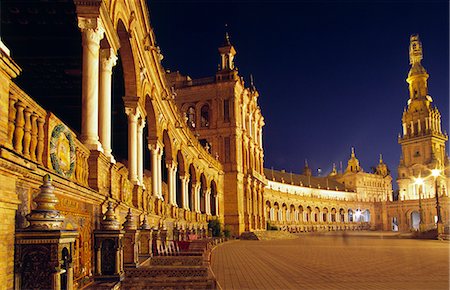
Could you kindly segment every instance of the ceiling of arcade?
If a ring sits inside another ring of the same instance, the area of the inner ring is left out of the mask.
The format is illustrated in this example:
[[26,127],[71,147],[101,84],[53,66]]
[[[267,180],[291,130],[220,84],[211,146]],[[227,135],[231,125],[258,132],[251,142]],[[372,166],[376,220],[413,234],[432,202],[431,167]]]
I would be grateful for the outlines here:
[[[78,25],[76,8],[73,0],[46,1],[40,0],[19,1],[15,0],[1,0],[1,37],[3,41],[11,51],[11,55],[22,69],[22,74],[14,81],[46,110],[52,111],[76,132],[80,133],[81,129],[82,42],[81,35]],[[145,45],[153,46],[153,35],[148,33],[149,20],[147,12],[138,11],[125,18],[125,11],[116,11],[123,1],[104,1],[111,9],[112,13],[122,14],[126,27],[130,26],[135,29],[134,34],[141,38],[133,48],[142,50],[139,55],[133,55],[135,62],[135,74],[137,81],[142,81],[142,77],[152,80],[162,92],[156,101],[154,95],[150,96],[155,109],[155,124],[164,124],[171,131],[172,141],[178,136],[183,136],[184,140],[195,139],[194,135],[187,128],[180,131],[182,118],[178,114],[175,103],[167,102],[169,90],[165,88],[165,78],[157,75],[157,65],[153,65],[152,69],[143,70],[141,66],[145,63],[142,55]],[[121,47],[119,51],[119,58],[116,65],[113,69],[112,92],[112,119],[113,152],[117,160],[127,159],[127,118],[122,97],[127,94],[126,81],[124,81],[129,70],[128,59]],[[207,156],[197,163],[206,163],[205,171],[221,169],[221,165],[200,146],[186,146],[182,152],[192,151],[196,152],[185,160],[191,160],[196,159],[199,153]],[[134,18],[140,18],[140,28],[133,27],[132,21],[137,26]],[[149,152],[147,152],[145,166],[149,168]],[[129,36],[132,42],[130,31],[125,31],[124,35]],[[146,126],[144,134],[153,129]],[[142,33],[146,33],[149,39],[145,39]],[[155,85],[151,92],[155,95]],[[162,136],[162,130],[157,131]],[[139,1],[133,3],[138,6]],[[179,147],[182,140],[178,140]]]

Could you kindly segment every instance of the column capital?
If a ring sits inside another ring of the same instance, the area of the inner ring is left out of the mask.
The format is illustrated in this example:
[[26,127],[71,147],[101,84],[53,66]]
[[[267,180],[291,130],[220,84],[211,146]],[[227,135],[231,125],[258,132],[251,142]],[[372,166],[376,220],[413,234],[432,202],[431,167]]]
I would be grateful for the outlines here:
[[125,107],[125,112],[128,117],[129,120],[132,121],[137,122],[139,117],[139,113],[135,108]]
[[149,150],[154,151],[158,153],[162,151],[163,146],[159,140],[155,140],[153,141],[149,141],[148,146]]
[[78,17],[78,26],[80,29],[82,33],[82,40],[83,44],[93,43],[98,44],[103,37],[105,31],[104,30],[98,17],[96,18]]
[[170,169],[171,170],[175,170],[177,165],[177,162],[172,160],[170,161],[166,161],[166,168]]
[[142,131],[145,126],[146,122],[144,117],[143,119],[142,115],[138,120],[138,130]]
[[112,67],[113,67],[117,64],[117,60],[118,58],[116,55],[116,54],[112,48],[107,48],[105,49],[101,49],[100,51],[100,55],[101,69],[105,71],[112,71]]

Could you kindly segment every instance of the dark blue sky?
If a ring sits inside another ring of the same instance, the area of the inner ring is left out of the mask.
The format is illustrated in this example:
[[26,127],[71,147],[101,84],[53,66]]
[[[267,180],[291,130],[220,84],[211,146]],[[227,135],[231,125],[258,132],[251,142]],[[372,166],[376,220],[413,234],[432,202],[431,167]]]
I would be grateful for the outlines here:
[[226,22],[232,41],[237,51],[236,64],[248,83],[250,73],[254,75],[256,85],[260,93],[259,101],[265,120],[264,135],[265,167],[297,172],[301,172],[306,158],[314,171],[319,167],[326,173],[330,172],[333,161],[338,165],[341,160],[345,166],[350,154],[350,149],[353,145],[363,168],[367,171],[378,162],[378,153],[383,153],[384,159],[395,175],[401,152],[396,138],[401,129],[401,118],[403,109],[409,97],[406,80],[409,67],[409,35],[419,33],[423,44],[424,54],[423,64],[429,74],[429,93],[440,110],[443,117],[443,129],[449,131],[449,1],[175,1],[149,1],[151,22],[156,34],[156,38],[164,56],[163,64],[166,69],[178,70],[195,78],[214,75],[219,61],[217,48],[222,42]]

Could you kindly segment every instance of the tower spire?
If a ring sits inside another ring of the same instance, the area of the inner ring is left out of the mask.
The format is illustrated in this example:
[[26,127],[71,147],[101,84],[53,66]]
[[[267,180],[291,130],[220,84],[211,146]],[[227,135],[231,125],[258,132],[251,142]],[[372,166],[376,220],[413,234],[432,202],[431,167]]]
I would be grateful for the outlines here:
[[423,57],[422,43],[421,42],[418,34],[412,34],[410,38],[410,44],[409,51],[410,63],[411,65],[420,64]]
[[409,85],[410,99],[423,99],[427,97],[428,91],[427,84],[427,80],[429,76],[427,72],[421,63],[423,56],[422,44],[418,34],[415,34],[410,36],[409,56],[411,67],[408,76],[407,81]]
[[234,62],[234,58],[236,54],[236,51],[230,40],[230,37],[227,29],[228,25],[225,25],[225,35],[223,44],[218,48],[220,56],[220,63],[218,67],[218,71],[216,74],[216,80],[222,81],[237,80],[238,78],[237,68],[235,66]]

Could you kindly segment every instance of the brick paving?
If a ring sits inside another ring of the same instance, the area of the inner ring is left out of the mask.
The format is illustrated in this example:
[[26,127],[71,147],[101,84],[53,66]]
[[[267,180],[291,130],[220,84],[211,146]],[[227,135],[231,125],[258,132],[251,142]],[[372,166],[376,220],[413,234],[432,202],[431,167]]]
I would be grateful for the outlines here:
[[449,250],[450,244],[446,242],[427,240],[395,239],[391,238],[347,236],[324,236],[302,235],[298,239],[284,240],[246,241],[233,241],[220,245],[212,251],[212,269],[222,289],[449,289]]

